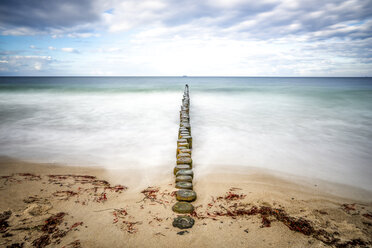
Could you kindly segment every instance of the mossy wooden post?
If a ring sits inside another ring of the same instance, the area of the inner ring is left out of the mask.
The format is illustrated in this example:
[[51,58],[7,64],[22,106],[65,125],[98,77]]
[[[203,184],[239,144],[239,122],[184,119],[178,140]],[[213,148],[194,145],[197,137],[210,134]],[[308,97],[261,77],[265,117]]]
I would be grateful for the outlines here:
[[[185,86],[179,118],[180,118],[180,123],[177,142],[176,163],[173,172],[176,177],[175,180],[176,185],[175,186],[178,190],[176,194],[177,203],[172,208],[173,211],[177,213],[189,214],[193,212],[194,208],[190,202],[196,200],[196,192],[193,191],[193,178],[194,174],[192,170],[192,141],[190,119],[190,105],[189,86],[186,84]],[[190,216],[179,216],[173,220],[173,226],[183,229],[186,228],[192,228],[194,221]],[[190,222],[189,225],[182,225],[179,223]]]

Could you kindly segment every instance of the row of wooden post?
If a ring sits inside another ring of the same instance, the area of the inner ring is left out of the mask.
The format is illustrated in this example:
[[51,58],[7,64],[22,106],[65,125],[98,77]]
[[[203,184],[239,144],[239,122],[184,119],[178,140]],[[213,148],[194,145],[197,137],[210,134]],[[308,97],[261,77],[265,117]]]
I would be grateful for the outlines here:
[[[196,201],[196,194],[193,190],[193,179],[194,175],[193,171],[192,150],[193,145],[191,133],[190,118],[190,103],[189,88],[187,84],[185,86],[182,102],[180,113],[180,123],[178,132],[177,149],[176,156],[177,160],[176,165],[173,172],[176,177],[175,180],[176,185],[175,186],[178,190],[176,193],[176,198],[178,202],[173,206],[173,211],[177,213],[183,213],[181,214],[191,213],[194,211],[194,207],[190,202]],[[188,220],[192,217],[187,216]]]

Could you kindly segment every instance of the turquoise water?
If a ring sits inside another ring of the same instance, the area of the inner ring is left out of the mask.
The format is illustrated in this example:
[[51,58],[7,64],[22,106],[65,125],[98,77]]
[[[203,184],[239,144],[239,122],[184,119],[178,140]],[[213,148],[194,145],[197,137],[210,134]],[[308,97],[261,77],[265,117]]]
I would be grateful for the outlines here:
[[372,190],[372,78],[277,78],[169,77],[90,77],[86,78],[52,77],[30,78],[0,78],[0,154],[32,161],[65,163],[75,165],[104,166],[111,169],[127,167],[141,168],[174,165],[179,112],[184,84],[190,84],[192,133],[194,140],[193,158],[199,170],[210,170],[215,165],[236,165],[260,167],[313,178],[324,179],[356,186]]

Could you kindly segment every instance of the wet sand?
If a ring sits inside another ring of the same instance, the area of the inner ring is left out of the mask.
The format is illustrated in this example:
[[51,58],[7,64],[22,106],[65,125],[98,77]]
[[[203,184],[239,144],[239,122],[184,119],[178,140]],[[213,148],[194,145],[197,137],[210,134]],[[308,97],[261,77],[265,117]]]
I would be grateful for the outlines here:
[[301,180],[288,180],[291,178],[260,170],[230,167],[228,172],[222,168],[216,168],[213,173],[195,169],[194,189],[198,195],[198,199],[192,204],[197,208],[193,214],[196,223],[192,229],[181,230],[172,226],[173,218],[177,216],[171,209],[175,201],[172,165],[144,172],[134,170],[128,171],[108,171],[102,168],[86,167],[75,167],[51,164],[42,164],[30,163],[4,157],[0,159],[0,248],[17,244],[22,247],[372,247],[372,192],[342,185],[328,184],[324,182],[308,182]]

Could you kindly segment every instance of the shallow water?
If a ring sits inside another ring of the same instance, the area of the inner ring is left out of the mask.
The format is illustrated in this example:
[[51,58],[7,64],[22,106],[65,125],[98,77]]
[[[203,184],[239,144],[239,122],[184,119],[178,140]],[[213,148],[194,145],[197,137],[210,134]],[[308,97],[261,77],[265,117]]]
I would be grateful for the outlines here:
[[194,141],[193,161],[199,170],[211,170],[215,164],[253,166],[352,185],[372,190],[372,80],[368,78],[285,78],[155,77],[81,78],[63,78],[0,78],[0,154],[32,161],[64,163],[74,165],[104,166],[110,168],[136,167],[141,168],[161,166],[165,164],[174,165],[179,112],[184,84],[190,84],[192,133]]

